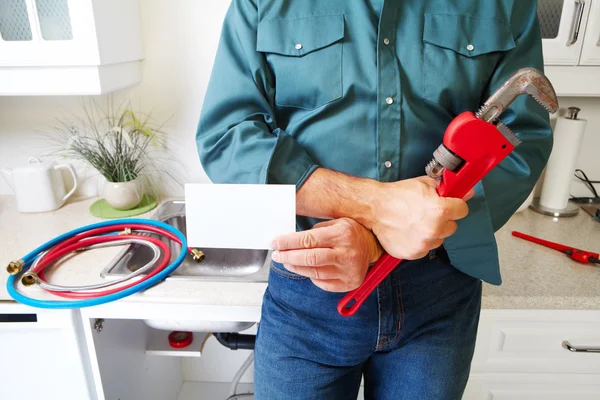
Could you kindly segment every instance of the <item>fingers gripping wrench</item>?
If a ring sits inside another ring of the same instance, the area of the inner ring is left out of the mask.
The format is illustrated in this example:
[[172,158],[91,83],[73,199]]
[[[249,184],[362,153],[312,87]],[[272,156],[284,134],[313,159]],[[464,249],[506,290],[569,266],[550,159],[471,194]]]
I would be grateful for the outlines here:
[[[465,112],[459,115],[450,123],[445,132],[442,144],[434,151],[432,160],[426,167],[427,176],[441,180],[436,192],[442,197],[462,198],[489,172],[513,151],[521,142],[509,128],[500,121],[499,117],[518,96],[526,94],[532,97],[548,112],[553,113],[558,110],[558,101],[554,90],[548,79],[538,70],[531,68],[525,68],[519,70],[504,83],[484,104],[476,114]],[[402,260],[393,257],[385,253],[369,271],[362,285],[349,293],[338,303],[338,312],[344,316],[351,316],[357,311],[369,295]]]

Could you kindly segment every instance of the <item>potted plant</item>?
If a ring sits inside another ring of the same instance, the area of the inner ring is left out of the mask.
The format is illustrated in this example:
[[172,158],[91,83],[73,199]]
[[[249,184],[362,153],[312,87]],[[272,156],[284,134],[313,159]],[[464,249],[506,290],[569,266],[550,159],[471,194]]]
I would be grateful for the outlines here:
[[66,141],[63,154],[68,157],[85,161],[98,171],[106,180],[103,186],[103,198],[109,206],[117,210],[127,210],[137,207],[144,197],[144,188],[148,170],[153,161],[151,155],[153,148],[162,147],[164,133],[161,129],[163,125],[156,125],[150,121],[149,116],[133,111],[130,105],[126,107],[120,106],[115,109],[110,99],[105,110],[94,100],[84,104],[84,116],[82,129],[73,129],[73,126],[62,121],[58,130],[62,137]]

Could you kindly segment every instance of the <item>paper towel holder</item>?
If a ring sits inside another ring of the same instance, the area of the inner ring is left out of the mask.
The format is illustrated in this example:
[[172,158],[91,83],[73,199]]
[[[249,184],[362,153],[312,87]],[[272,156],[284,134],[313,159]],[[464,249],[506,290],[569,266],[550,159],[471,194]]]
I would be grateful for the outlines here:
[[566,208],[559,210],[545,207],[540,204],[540,197],[535,197],[529,207],[532,210],[544,215],[555,217],[572,217],[576,216],[579,212],[579,206],[570,202],[568,204]]
[[[580,209],[579,206],[570,202],[567,204],[566,208],[562,209],[555,209],[544,206],[540,204],[540,197],[535,197],[529,207],[534,211],[544,215],[556,217],[573,217],[578,214]],[[578,120],[578,113],[582,110],[577,107],[568,107],[567,112],[566,119],[574,120]]]
[[580,108],[576,107],[568,107],[567,111],[567,115],[566,118],[568,119],[577,120],[578,114],[581,110]]

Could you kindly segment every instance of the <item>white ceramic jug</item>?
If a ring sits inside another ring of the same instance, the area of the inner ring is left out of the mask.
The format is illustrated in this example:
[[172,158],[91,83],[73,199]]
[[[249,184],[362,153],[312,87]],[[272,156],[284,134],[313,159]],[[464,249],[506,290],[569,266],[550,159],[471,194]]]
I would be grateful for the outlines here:
[[[2,172],[12,187],[16,197],[16,201],[18,210],[25,213],[44,212],[55,210],[61,207],[77,188],[77,176],[72,166],[68,164],[62,164],[58,165],[53,162],[42,162],[36,158],[30,158],[29,163],[25,166],[15,168],[11,170],[3,169]],[[68,170],[73,178],[73,186],[67,193],[61,172],[62,168]]]

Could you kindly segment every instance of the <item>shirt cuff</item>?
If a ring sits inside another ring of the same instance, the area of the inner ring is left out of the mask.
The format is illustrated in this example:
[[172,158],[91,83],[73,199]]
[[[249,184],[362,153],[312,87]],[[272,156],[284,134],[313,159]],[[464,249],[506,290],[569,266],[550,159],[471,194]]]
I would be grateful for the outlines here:
[[319,167],[312,159],[300,144],[298,144],[294,138],[282,130],[278,129],[272,133],[278,136],[277,144],[265,169],[261,175],[261,182],[269,184],[295,184],[297,190],[301,187],[311,174]]

